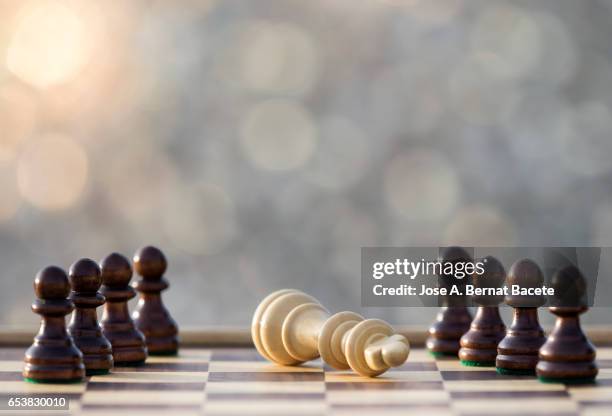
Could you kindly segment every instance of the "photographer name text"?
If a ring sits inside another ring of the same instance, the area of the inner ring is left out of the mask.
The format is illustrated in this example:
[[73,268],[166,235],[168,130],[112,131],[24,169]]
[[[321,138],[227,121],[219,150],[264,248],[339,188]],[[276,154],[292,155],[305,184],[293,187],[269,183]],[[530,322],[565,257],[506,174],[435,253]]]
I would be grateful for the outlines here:
[[554,296],[554,288],[546,286],[538,287],[522,287],[518,285],[505,286],[494,288],[487,287],[483,288],[468,284],[464,285],[451,285],[449,288],[445,287],[432,287],[425,285],[419,287],[407,284],[403,284],[396,287],[386,287],[381,284],[373,285],[373,294],[377,296],[461,296],[526,296]]

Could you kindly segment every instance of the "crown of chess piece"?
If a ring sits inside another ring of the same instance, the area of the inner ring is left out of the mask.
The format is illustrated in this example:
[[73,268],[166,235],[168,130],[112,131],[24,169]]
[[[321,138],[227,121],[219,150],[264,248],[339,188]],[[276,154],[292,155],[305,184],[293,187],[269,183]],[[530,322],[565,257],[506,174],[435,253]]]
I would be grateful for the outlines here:
[[585,280],[580,270],[572,265],[560,270],[554,274],[551,284],[560,297],[556,302],[559,306],[549,307],[550,312],[557,316],[555,325],[547,340],[539,351],[539,359],[536,369],[536,374],[541,381],[550,382],[560,382],[568,384],[593,382],[598,374],[598,369],[595,361],[596,351],[582,330],[580,324],[579,315],[589,310],[583,299],[586,288]]
[[101,276],[103,285],[101,291],[106,300],[101,321],[101,325],[104,336],[109,340],[112,346],[112,353],[115,366],[131,366],[143,364],[147,357],[147,350],[144,336],[135,326],[129,314],[127,301],[136,296],[136,292],[129,284],[132,277],[132,270],[129,260],[117,253],[112,253],[100,262]]
[[[503,295],[479,295],[472,298],[473,302],[479,305],[476,315],[470,326],[470,330],[461,337],[460,344],[459,357],[462,363],[469,366],[495,366],[498,344],[505,335],[506,328],[501,318],[498,305],[504,300]],[[503,266],[495,257],[489,256],[481,260],[484,265],[484,274],[473,277],[472,282],[476,288],[501,288],[505,282],[506,274]]]
[[410,348],[406,338],[394,332],[390,325],[380,319],[365,319],[354,312],[342,312],[332,315],[314,298],[297,290],[285,289],[270,294],[258,306],[253,317],[251,331],[253,341],[260,354],[269,360],[284,365],[296,365],[320,357],[333,368],[343,370],[350,369],[363,376],[373,377],[382,374],[390,368],[402,365],[407,359]]
[[[472,318],[468,309],[465,305],[465,299],[458,295],[448,295],[439,297],[442,305],[435,321],[429,329],[429,336],[426,341],[426,345],[430,353],[434,355],[442,355],[457,356],[460,349],[460,338],[469,330]],[[439,261],[443,263],[450,263],[467,262],[472,261],[472,256],[464,249],[460,247],[448,247],[440,250]],[[451,275],[441,274],[438,280],[441,287],[448,287],[453,284],[460,286],[467,283],[465,279],[457,279]]]
[[113,365],[112,349],[110,343],[103,334],[97,318],[96,308],[105,303],[105,298],[98,291],[102,282],[100,269],[94,261],[89,259],[81,259],[72,265],[69,270],[69,278],[72,289],[70,297],[75,306],[71,321],[68,327],[68,331],[76,345],[83,354],[83,359],[86,370],[86,375],[107,374]]
[[85,371],[82,353],[74,344],[66,329],[65,322],[65,316],[73,311],[74,305],[68,298],[70,287],[67,275],[60,267],[50,266],[38,272],[34,282],[34,287],[37,298],[32,305],[32,311],[42,316],[40,330],[34,339],[34,343],[29,347],[25,354],[23,376],[26,381],[44,383],[78,382],[83,378]]
[[169,285],[163,275],[167,267],[167,262],[163,253],[157,247],[147,246],[137,251],[133,258],[134,267],[138,274],[143,278],[132,285],[140,294],[138,305],[132,316],[138,329],[145,335],[148,350],[150,355],[175,355],[178,350],[178,327],[161,300],[161,291],[167,289]]
[[[545,296],[510,295],[506,296],[506,303],[514,308],[513,313],[513,321],[505,336],[498,345],[498,354],[496,360],[497,373],[511,375],[534,374],[538,358],[538,352],[545,340],[544,332],[539,323],[538,316],[538,308],[546,302]],[[507,277],[507,286],[517,285],[523,288],[537,288],[542,286],[544,281],[542,271],[536,263],[528,259],[516,261],[512,266]]]

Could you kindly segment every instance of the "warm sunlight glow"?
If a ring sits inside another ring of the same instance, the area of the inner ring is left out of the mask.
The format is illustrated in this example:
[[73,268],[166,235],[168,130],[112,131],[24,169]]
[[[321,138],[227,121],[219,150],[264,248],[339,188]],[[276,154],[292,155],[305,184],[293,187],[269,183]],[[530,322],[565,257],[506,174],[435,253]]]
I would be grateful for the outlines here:
[[7,50],[6,65],[11,72],[22,80],[34,86],[43,88],[67,82],[79,72],[87,61],[90,50],[90,45],[88,32],[84,21],[74,10],[63,4],[51,1],[31,3],[24,7],[20,14]]

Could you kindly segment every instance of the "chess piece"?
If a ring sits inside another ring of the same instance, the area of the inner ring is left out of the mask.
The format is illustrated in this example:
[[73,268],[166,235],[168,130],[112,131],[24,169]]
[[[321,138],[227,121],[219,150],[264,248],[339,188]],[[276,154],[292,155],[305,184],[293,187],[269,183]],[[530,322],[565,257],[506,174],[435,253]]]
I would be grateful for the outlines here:
[[98,291],[101,285],[101,273],[97,264],[89,259],[81,259],[71,266],[69,272],[69,278],[72,289],[70,300],[74,303],[75,307],[68,330],[75,344],[83,354],[83,359],[86,370],[86,375],[107,374],[113,365],[112,350],[110,343],[103,334],[97,318],[96,308],[105,303],[105,298]]
[[102,283],[101,294],[106,297],[101,322],[103,334],[111,342],[114,366],[131,366],[143,364],[147,357],[147,352],[144,335],[136,329],[128,310],[127,301],[137,295],[134,290],[129,284],[132,274],[131,265],[125,257],[117,253],[113,253],[102,260],[100,264]]
[[455,307],[443,306],[440,309],[435,321],[429,329],[429,337],[427,338],[426,345],[430,353],[435,356],[457,356],[460,348],[460,338],[469,330],[472,318],[467,307],[459,306]]
[[596,351],[582,330],[579,319],[579,315],[587,311],[586,303],[582,298],[585,292],[585,279],[578,268],[572,265],[559,270],[552,278],[552,286],[555,290],[558,306],[549,307],[550,312],[557,316],[555,325],[547,340],[539,351],[539,360],[535,370],[540,381],[549,382],[560,382],[568,384],[589,383],[594,381],[598,373],[598,369],[595,361]]
[[[498,345],[498,354],[496,360],[497,373],[513,375],[534,374],[538,358],[538,352],[545,340],[544,333],[538,321],[538,307],[542,306],[546,300],[543,296],[509,295],[506,299],[506,303],[514,308],[513,315],[513,321],[505,336]],[[544,278],[539,266],[534,262],[528,259],[522,259],[513,264],[507,278],[507,286],[517,285],[523,288],[535,288],[542,287]]]
[[[443,305],[437,316],[436,320],[429,329],[429,337],[427,338],[426,345],[430,353],[435,356],[457,356],[460,346],[460,338],[469,330],[472,318],[468,309],[465,305],[467,300],[459,295],[447,295],[439,297]],[[460,247],[449,247],[441,250],[439,261],[444,264],[449,263],[468,262],[472,261],[472,256],[464,249]],[[463,286],[467,283],[465,279],[459,279],[452,275],[442,273],[439,277],[438,281],[440,286],[449,289],[451,285]]]
[[143,278],[132,285],[141,295],[136,309],[133,314],[133,318],[137,327],[145,336],[148,350],[150,355],[175,355],[178,350],[178,327],[163,304],[161,297],[161,291],[167,289],[169,285],[163,275],[167,267],[166,258],[160,250],[150,245],[137,251],[133,259],[135,269]]
[[393,367],[401,366],[407,359],[409,352],[409,344],[405,337],[398,334],[385,322],[377,319],[364,320],[363,316],[350,312],[342,312],[332,315],[314,298],[298,290],[286,289],[272,293],[261,302],[254,313],[251,329],[253,341],[260,354],[269,360],[284,365],[296,365],[320,356],[331,367],[342,370],[350,368],[361,375],[371,377],[379,375]]
[[26,381],[42,383],[51,382],[62,383],[79,381],[83,378],[85,371],[83,356],[66,331],[65,316],[73,310],[74,306],[68,298],[70,287],[66,273],[58,267],[50,266],[40,271],[35,278],[34,287],[37,298],[32,305],[32,310],[42,317],[40,330],[34,339],[34,343],[29,347],[25,354],[23,376]]
[[[505,335],[505,326],[501,318],[498,305],[505,299],[503,295],[491,294],[493,295],[481,295],[473,296],[472,300],[479,305],[476,315],[470,326],[470,330],[461,337],[460,344],[459,357],[463,365],[474,366],[495,366],[498,344]],[[472,281],[476,289],[497,289],[502,287],[505,281],[506,275],[502,264],[493,257],[489,256],[481,260],[484,265],[484,273],[479,276],[474,276]]]

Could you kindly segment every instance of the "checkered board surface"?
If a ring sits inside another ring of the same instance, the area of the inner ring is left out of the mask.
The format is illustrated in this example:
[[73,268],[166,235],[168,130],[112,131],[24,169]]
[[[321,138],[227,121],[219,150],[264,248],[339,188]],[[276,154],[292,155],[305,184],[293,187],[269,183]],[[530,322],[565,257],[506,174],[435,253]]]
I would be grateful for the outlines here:
[[[84,383],[64,385],[30,384],[21,380],[23,348],[0,348],[0,399],[5,401],[11,395],[29,393],[65,394],[70,400],[70,411],[38,411],[52,414],[115,415],[123,414],[138,415],[245,415],[250,414],[273,415],[352,415],[356,414],[397,415],[419,414],[444,415],[612,415],[612,348],[598,348],[599,376],[595,385],[571,386],[541,383],[532,377],[498,376],[493,368],[464,367],[455,359],[435,359],[422,350],[413,350],[407,363],[375,379],[364,378],[345,371],[330,370],[318,361],[300,367],[283,367],[266,362],[252,349],[182,349],[178,357],[150,357],[145,366],[136,368],[115,368],[110,375],[89,377]],[[33,414],[28,411],[12,411],[17,415]]]

